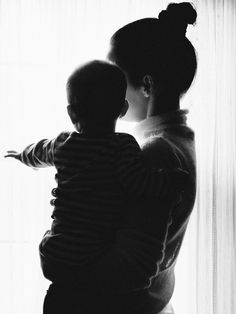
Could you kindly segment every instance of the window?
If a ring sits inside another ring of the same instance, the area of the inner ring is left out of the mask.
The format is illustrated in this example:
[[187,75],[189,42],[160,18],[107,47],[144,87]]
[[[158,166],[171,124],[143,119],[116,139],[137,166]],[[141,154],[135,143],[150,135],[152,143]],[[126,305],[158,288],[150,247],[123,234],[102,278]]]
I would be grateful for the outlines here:
[[[236,173],[236,49],[236,1],[194,0],[198,13],[198,21],[195,28],[189,28],[188,35],[198,52],[199,62],[198,72],[195,83],[188,94],[183,100],[183,106],[190,109],[189,122],[196,132],[196,143],[198,162],[198,191],[195,209],[191,219],[176,269],[176,288],[173,298],[176,314],[233,314],[236,310],[236,302],[234,297],[236,285],[235,233],[236,219],[235,211]],[[53,137],[63,130],[72,128],[66,114],[65,82],[68,76],[79,63],[95,58],[105,59],[110,35],[117,29],[128,22],[139,18],[157,15],[159,11],[165,8],[169,1],[143,0],[132,1],[100,0],[10,0],[0,0],[0,92],[1,114],[0,118],[1,152],[2,157],[8,149],[20,150],[33,141],[46,137]],[[1,173],[0,248],[1,252],[0,283],[0,291],[1,297],[0,312],[7,314],[39,314],[42,310],[42,303],[48,283],[42,276],[39,264],[38,245],[44,232],[50,225],[50,191],[54,186],[53,169],[41,170],[36,172],[14,161],[0,158]]]

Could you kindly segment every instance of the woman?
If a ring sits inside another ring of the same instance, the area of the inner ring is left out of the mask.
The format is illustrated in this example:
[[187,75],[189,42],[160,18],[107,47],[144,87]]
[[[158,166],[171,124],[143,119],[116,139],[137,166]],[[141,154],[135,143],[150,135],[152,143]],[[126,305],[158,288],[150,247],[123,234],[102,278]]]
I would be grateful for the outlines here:
[[[150,200],[149,204],[143,203],[139,200],[135,203],[130,204],[129,216],[123,229],[117,233],[117,242],[114,251],[109,253],[100,264],[100,268],[103,272],[101,279],[109,281],[109,277],[113,277],[109,283],[112,288],[120,286],[123,291],[140,289],[136,297],[131,298],[125,297],[126,307],[130,306],[130,313],[156,314],[163,310],[161,313],[173,313],[168,304],[174,289],[174,268],[195,200],[196,184],[194,133],[186,124],[186,111],[180,109],[179,102],[180,98],[189,88],[195,76],[197,65],[195,49],[185,35],[188,24],[195,23],[197,15],[195,10],[190,3],[182,3],[178,4],[170,4],[167,9],[159,14],[159,18],[149,18],[138,20],[119,29],[111,38],[111,46],[108,58],[122,68],[126,75],[128,83],[127,97],[130,107],[125,119],[139,122],[136,134],[142,144],[142,151],[151,167],[169,168],[180,167],[190,173],[190,182],[180,201],[176,199],[174,204],[169,200],[164,204],[154,200]],[[174,205],[170,221],[163,213],[171,209]],[[158,212],[162,206],[163,208],[161,218]],[[150,215],[147,220],[145,215]],[[114,298],[111,303],[115,303]],[[137,217],[137,208],[139,213]]]
[[[127,96],[130,105],[126,119],[139,122],[136,132],[139,139],[142,143],[143,154],[151,167],[174,169],[179,167],[189,172],[190,176],[189,184],[180,198],[175,198],[170,191],[170,197],[162,200],[150,199],[145,201],[141,199],[127,200],[127,205],[124,211],[124,222],[117,232],[115,241],[99,261],[90,277],[94,279],[94,288],[89,292],[83,291],[83,310],[78,304],[78,313],[123,314],[142,314],[173,313],[169,304],[174,288],[174,268],[194,203],[195,198],[196,182],[194,139],[193,131],[186,124],[186,111],[179,110],[179,99],[189,88],[195,75],[197,63],[194,49],[190,42],[185,36],[187,25],[196,22],[196,12],[189,2],[180,4],[170,4],[167,9],[159,14],[159,18],[149,18],[136,21],[121,28],[112,36],[111,47],[108,58],[122,68],[126,75],[128,83]],[[49,289],[45,302],[64,300],[64,304],[73,304],[68,314],[75,308],[76,300],[81,293],[73,289],[61,289],[52,285]]]

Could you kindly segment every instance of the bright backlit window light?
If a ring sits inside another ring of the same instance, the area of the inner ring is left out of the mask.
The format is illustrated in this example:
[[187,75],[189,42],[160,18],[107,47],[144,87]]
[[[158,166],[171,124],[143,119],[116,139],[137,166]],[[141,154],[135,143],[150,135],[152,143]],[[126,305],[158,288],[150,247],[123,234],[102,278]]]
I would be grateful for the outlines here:
[[[235,264],[235,225],[236,140],[235,136],[236,114],[235,108],[236,98],[235,88],[236,14],[236,1],[194,0],[199,16],[197,25],[188,34],[198,53],[199,65],[196,81],[188,95],[182,100],[182,107],[190,109],[189,122],[196,132],[196,143],[198,163],[198,191],[195,211],[192,216],[176,268],[176,286],[172,302],[175,308],[175,314],[214,314],[218,313],[231,314],[236,311],[235,296],[236,287]],[[94,0],[10,0],[0,0],[0,100],[1,106],[0,125],[1,143],[0,152],[2,157],[8,149],[20,150],[30,143],[40,139],[53,137],[63,130],[72,130],[72,126],[66,112],[66,100],[65,85],[67,78],[78,64],[93,59],[105,59],[108,49],[109,39],[113,32],[123,25],[136,19],[149,16],[155,16],[171,1],[163,0],[136,1]],[[1,179],[0,184],[1,195],[0,226],[0,247],[1,251],[0,272],[0,314],[42,314],[42,304],[49,282],[43,278],[39,263],[38,245],[44,233],[51,223],[50,191],[55,186],[53,169],[34,171],[14,161],[0,158]],[[134,125],[119,121],[117,130],[121,132],[133,132]]]

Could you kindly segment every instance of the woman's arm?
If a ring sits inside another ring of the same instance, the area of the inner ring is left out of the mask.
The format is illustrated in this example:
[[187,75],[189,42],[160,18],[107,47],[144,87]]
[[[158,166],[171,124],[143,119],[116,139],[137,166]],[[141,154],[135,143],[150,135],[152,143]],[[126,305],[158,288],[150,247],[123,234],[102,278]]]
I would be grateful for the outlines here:
[[144,160],[141,149],[133,136],[124,133],[120,138],[120,141],[117,156],[117,169],[118,179],[126,192],[132,196],[136,195],[141,196],[150,197],[154,196],[159,197],[163,197],[168,194],[169,195],[171,189],[178,189],[180,192],[183,187],[188,173],[180,171],[180,169],[171,169],[171,172],[167,169],[149,166]]
[[176,199],[164,198],[162,200],[150,199],[148,202],[141,199],[137,199],[127,204],[131,206],[125,215],[125,219],[121,227],[117,232],[115,242],[99,260],[96,269],[96,279],[99,285],[100,290],[106,293],[119,293],[129,292],[146,288],[150,286],[152,278],[159,272],[159,266],[163,260],[168,229],[171,223],[171,212],[176,203]]
[[[145,198],[131,196],[127,201],[124,212],[124,219],[122,224],[117,232],[115,241],[105,253],[98,262],[96,269],[96,277],[100,290],[106,293],[114,293],[118,292],[123,293],[146,288],[150,286],[153,277],[157,275],[161,263],[164,257],[168,229],[171,224],[172,212],[181,200],[181,193],[171,194],[164,198],[149,197]],[[152,162],[148,159],[148,163],[162,168],[173,169],[181,167],[180,161],[174,153],[164,141],[158,140],[155,144],[155,151],[151,150],[149,154],[152,158]]]

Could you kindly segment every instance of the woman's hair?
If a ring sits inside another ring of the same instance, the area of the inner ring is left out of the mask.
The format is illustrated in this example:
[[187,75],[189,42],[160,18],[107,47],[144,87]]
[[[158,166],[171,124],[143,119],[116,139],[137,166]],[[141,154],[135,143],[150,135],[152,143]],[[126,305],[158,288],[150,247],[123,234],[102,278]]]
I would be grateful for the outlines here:
[[178,96],[186,92],[190,86],[196,73],[197,63],[195,51],[191,43],[185,36],[186,31],[188,24],[194,24],[196,20],[197,15],[196,11],[191,4],[186,2],[177,4],[173,3],[168,5],[167,9],[161,12],[157,18],[145,18],[126,25],[117,31],[111,38],[111,49],[108,58],[122,68],[126,73],[132,85],[137,87],[142,85],[142,80],[144,76],[148,74],[152,76],[154,83],[158,83],[164,90],[176,93]]

